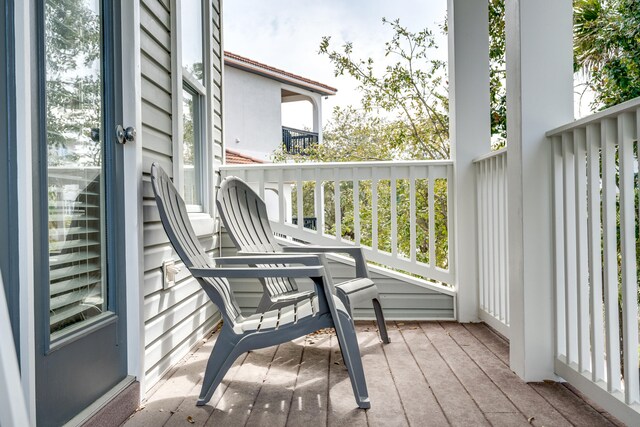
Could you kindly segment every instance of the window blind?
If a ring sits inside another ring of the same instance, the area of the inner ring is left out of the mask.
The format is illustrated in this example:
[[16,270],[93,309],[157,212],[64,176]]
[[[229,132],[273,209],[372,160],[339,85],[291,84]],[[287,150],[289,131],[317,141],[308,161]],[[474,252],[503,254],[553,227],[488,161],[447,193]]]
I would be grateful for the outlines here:
[[98,167],[73,168],[51,167],[49,171],[48,194],[49,262],[50,308],[50,331],[53,333],[101,313],[105,309],[104,238],[104,215],[101,182],[102,169]]

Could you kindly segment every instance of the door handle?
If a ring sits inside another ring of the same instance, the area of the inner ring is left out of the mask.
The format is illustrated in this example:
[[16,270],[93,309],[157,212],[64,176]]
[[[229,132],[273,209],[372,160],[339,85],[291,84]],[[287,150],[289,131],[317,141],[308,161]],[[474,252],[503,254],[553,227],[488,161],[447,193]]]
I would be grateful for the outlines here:
[[134,127],[127,127],[125,130],[121,124],[116,127],[116,137],[117,141],[121,144],[125,144],[127,142],[134,142],[136,135],[136,131]]

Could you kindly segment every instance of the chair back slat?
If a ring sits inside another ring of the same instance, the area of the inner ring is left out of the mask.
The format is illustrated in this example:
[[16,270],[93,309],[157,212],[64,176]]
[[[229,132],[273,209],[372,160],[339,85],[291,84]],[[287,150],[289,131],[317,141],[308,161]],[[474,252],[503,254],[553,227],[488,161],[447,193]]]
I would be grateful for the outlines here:
[[[231,239],[238,250],[264,252],[279,252],[283,249],[277,242],[270,226],[265,203],[253,189],[243,181],[236,177],[227,177],[221,184],[216,202],[222,221],[229,233]],[[269,278],[262,280],[271,296],[277,296],[298,290],[297,286],[293,280],[284,278]]]
[[278,252],[282,249],[275,239],[269,223],[265,204],[260,198],[246,183],[235,177],[229,177],[223,181],[217,201],[221,211],[223,221],[230,234],[232,240],[237,247],[243,250],[255,250],[273,252]]
[[[160,166],[154,163],[151,168],[151,180],[161,220],[166,233],[174,249],[187,268],[215,268],[202,248],[189,219],[185,203],[168,176]],[[198,278],[200,284],[222,313],[224,320],[233,323],[241,314],[239,307],[232,294],[228,283],[225,279],[209,278],[204,279]]]

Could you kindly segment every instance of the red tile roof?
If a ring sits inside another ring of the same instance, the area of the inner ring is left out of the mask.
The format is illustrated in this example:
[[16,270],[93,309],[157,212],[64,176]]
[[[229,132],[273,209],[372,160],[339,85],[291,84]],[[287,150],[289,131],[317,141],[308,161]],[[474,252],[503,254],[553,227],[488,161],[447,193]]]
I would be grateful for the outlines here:
[[238,152],[227,149],[225,150],[226,158],[226,164],[258,164],[267,163],[265,161],[248,156]]
[[280,77],[282,80],[295,85],[302,86],[308,89],[322,94],[326,96],[331,95],[335,95],[337,89],[316,81],[273,67],[227,51],[224,52],[225,60],[225,64],[232,66],[236,66],[240,68],[244,68],[250,71],[258,72],[262,71],[265,75],[273,77]]

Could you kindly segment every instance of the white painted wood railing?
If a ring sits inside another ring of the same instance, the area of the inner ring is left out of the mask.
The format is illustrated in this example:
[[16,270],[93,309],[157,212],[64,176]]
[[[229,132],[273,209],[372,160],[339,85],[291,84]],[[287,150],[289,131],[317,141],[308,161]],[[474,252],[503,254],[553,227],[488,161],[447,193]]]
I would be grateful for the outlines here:
[[640,418],[640,378],[639,371],[637,246],[638,242],[638,130],[640,126],[640,98],[633,100],[546,133],[553,145],[555,249],[553,254],[555,262],[556,346],[556,372],[620,419],[632,425],[638,425]]
[[[227,165],[221,167],[221,176],[237,176],[253,186],[270,207],[270,198],[264,196],[271,190],[281,196],[272,198],[277,205],[270,216],[274,232],[314,244],[361,244],[365,250],[368,260],[399,270],[451,285],[455,283],[454,271],[453,188],[452,182],[453,165],[451,161],[400,161],[396,162],[369,162]],[[297,219],[315,217],[315,230],[307,227],[314,222]]]
[[477,201],[477,226],[479,293],[479,312],[480,318],[505,336],[509,337],[509,296],[508,273],[507,204],[507,150],[503,149],[480,157],[474,160],[476,169]]

